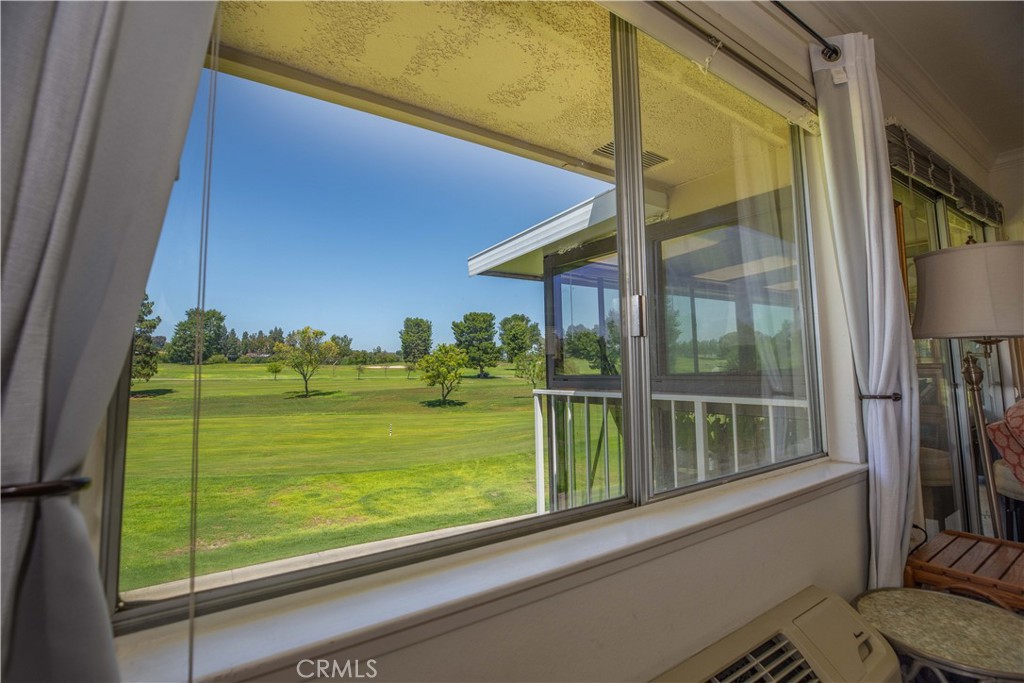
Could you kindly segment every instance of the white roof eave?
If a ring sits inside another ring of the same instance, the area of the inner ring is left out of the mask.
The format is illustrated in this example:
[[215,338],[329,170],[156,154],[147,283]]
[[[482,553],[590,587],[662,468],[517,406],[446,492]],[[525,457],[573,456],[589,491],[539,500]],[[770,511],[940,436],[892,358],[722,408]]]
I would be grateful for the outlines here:
[[615,197],[613,188],[572,207],[468,258],[468,270],[470,276],[483,274],[502,275],[511,275],[519,277],[542,277],[542,272],[516,272],[505,270],[501,267],[517,259],[568,239],[588,228],[615,217]]

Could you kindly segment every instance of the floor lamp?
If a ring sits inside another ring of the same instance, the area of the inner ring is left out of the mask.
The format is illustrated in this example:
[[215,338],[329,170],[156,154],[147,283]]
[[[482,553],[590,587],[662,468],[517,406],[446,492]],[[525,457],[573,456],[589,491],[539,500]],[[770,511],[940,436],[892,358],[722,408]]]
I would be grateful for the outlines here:
[[[1003,339],[1024,336],[1024,241],[1003,241],[943,249],[915,257],[917,276],[917,303],[912,328],[913,338],[968,339],[984,345],[986,358],[990,353],[990,347]],[[1002,517],[999,508],[980,392],[983,374],[973,354],[968,351],[962,360],[962,373],[967,386],[968,400],[977,431],[994,533],[999,538],[1005,538]],[[968,480],[975,486],[974,472],[970,470]]]

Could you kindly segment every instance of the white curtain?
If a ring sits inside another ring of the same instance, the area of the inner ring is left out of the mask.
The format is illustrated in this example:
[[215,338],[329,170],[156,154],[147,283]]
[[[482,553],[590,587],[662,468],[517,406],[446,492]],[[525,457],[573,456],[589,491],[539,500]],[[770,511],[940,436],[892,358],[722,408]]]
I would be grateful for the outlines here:
[[[176,171],[215,8],[212,3],[4,3],[2,10],[2,359],[3,486],[62,479],[78,473],[122,367]],[[2,519],[2,613],[3,677],[7,680],[116,680],[109,615],[82,516],[70,496],[4,500]]]
[[899,586],[908,550],[918,472],[918,396],[916,371],[907,305],[901,276],[885,130],[875,64],[873,41],[862,34],[850,34],[831,39],[843,51],[837,62],[824,60],[819,44],[810,47],[820,117],[825,179],[835,240],[836,254],[858,383],[861,395],[902,395],[902,400],[864,399],[861,404],[869,474],[869,588]]

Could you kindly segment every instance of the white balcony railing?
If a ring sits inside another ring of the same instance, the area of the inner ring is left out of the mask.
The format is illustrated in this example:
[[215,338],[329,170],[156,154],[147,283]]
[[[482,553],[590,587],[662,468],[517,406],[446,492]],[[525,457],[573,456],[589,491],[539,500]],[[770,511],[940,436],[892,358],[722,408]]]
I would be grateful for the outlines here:
[[[652,397],[652,413],[655,417],[652,472],[656,491],[663,491],[769,465],[811,452],[808,401],[799,399],[673,394],[656,393]],[[535,420],[535,448],[538,513],[566,509],[625,494],[625,463],[621,434],[622,415],[621,392],[549,389],[534,390]]]

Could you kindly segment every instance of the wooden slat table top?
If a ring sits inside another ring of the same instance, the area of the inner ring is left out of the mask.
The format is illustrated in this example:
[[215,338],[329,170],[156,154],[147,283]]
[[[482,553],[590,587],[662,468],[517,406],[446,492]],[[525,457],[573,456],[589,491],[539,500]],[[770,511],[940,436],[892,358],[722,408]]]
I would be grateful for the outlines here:
[[911,559],[913,559],[927,562],[955,540],[957,536],[947,533],[941,533],[928,541],[911,555]]
[[1011,566],[1021,557],[1022,551],[1021,549],[1004,546],[999,548],[992,555],[975,573],[983,577],[990,578],[997,581],[1003,580],[1004,575],[1006,575]]
[[908,558],[907,569],[916,585],[922,583],[939,587],[965,582],[988,591],[993,591],[1017,609],[1024,609],[1024,544],[956,531],[943,531],[921,547]]
[[975,573],[999,548],[999,544],[986,540],[978,540],[972,548],[954,563],[951,568],[968,573]]
[[930,563],[939,566],[953,568],[960,559],[978,543],[978,540],[967,537],[957,537],[930,561]]
[[1008,583],[1016,585],[1018,584],[1024,586],[1024,552],[1020,556],[1004,576],[1002,580]]

